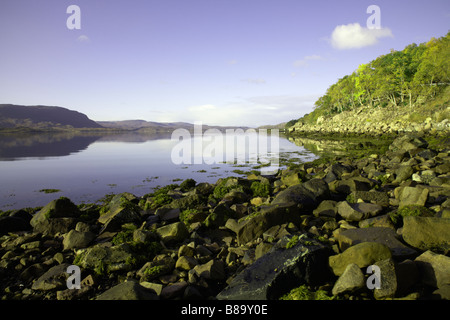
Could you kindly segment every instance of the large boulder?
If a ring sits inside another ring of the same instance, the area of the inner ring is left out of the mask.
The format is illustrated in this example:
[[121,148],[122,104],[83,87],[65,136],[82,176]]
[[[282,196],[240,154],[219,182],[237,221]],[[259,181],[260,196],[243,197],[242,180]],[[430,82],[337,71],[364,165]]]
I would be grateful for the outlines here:
[[126,281],[113,287],[96,297],[96,300],[159,300],[158,296],[154,290],[148,289],[142,286],[138,283],[134,281]]
[[104,232],[109,231],[116,231],[120,230],[121,225],[125,223],[139,223],[141,220],[140,210],[139,206],[132,201],[132,200],[136,199],[134,195],[127,193],[122,193],[114,196],[107,207],[108,210],[98,218],[99,222],[104,225],[103,230]]
[[312,179],[304,183],[294,185],[278,193],[274,199],[271,204],[285,205],[296,206],[303,211],[307,212],[314,209],[317,205],[329,195],[329,189],[327,183],[321,179]]
[[309,239],[303,243],[300,239],[297,244],[287,250],[284,246],[278,245],[270,251],[250,265],[235,277],[227,287],[216,296],[221,300],[259,300],[278,299],[281,295],[298,286],[302,283],[306,283],[312,285],[317,285],[325,282],[330,279],[330,273],[326,262],[330,254],[330,250],[321,244],[313,240]]
[[415,259],[415,262],[419,269],[419,271],[422,277],[422,282],[426,285],[431,286],[437,288],[441,288],[450,285],[450,257],[435,253],[431,251],[427,251]]
[[253,240],[259,237],[267,230],[273,226],[291,222],[298,223],[300,222],[300,212],[298,207],[287,204],[274,204],[266,206],[262,206],[259,213],[249,217],[242,223],[238,225],[237,236],[237,240],[239,244],[244,244]]
[[352,263],[357,264],[361,268],[366,267],[375,263],[375,262],[391,258],[392,256],[390,249],[385,245],[380,243],[374,242],[364,242],[355,245],[349,248],[342,253],[335,255],[329,257],[329,265],[333,271],[334,274],[338,276],[342,275],[348,265]]
[[361,202],[363,203],[348,203],[347,201],[343,201],[337,204],[337,210],[340,216],[349,221],[359,221],[375,216],[383,211],[383,207],[377,204],[367,203]]
[[403,239],[407,244],[424,251],[429,250],[447,252],[450,248],[450,219],[446,218],[412,216],[411,216],[407,216],[403,218],[403,226],[402,235]]
[[77,257],[78,263],[81,267],[93,270],[100,274],[117,271],[128,271],[133,266],[129,263],[133,258],[133,253],[131,248],[126,244],[122,244],[116,246],[108,247],[100,245],[95,245],[81,251]]
[[17,217],[9,216],[5,216],[7,217],[0,217],[0,235],[10,233],[8,232],[26,231],[30,230],[31,226],[29,222],[21,218]]
[[58,265],[51,268],[37,279],[33,284],[32,287],[33,290],[40,290],[44,291],[61,289],[66,288],[67,283],[66,282],[69,275],[67,272],[67,268],[69,267],[69,264],[65,263]]
[[52,201],[45,206],[32,217],[30,224],[33,228],[35,232],[40,232],[53,235],[59,232],[64,233],[69,231],[76,223],[80,215],[80,211],[76,205],[69,199],[65,197],[60,198]]
[[416,255],[417,251],[403,244],[399,239],[399,237],[394,229],[386,227],[370,227],[366,228],[360,228],[344,230],[336,234],[336,239],[338,242],[341,250],[343,251],[350,247],[363,242],[376,242],[387,246],[391,251],[393,257],[404,259]]

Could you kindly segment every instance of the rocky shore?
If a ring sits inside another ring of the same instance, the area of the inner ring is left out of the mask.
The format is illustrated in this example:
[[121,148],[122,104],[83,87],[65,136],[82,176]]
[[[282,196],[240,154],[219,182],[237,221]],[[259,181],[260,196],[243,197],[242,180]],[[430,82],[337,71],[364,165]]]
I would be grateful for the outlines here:
[[[425,138],[405,134],[395,139],[387,152],[360,158],[337,155],[331,160],[301,164],[271,176],[250,175],[244,178],[219,179],[216,184],[198,183],[189,178],[178,185],[169,185],[140,198],[126,192],[106,199],[103,204],[76,205],[66,198],[56,199],[38,210],[26,209],[11,212],[0,217],[0,293],[2,300],[102,300],[241,299],[341,299],[345,300],[422,299],[450,299],[450,144],[431,148]],[[72,265],[78,266],[81,272],[79,289],[69,289],[68,285],[73,279],[67,268]]]
[[295,134],[315,134],[366,135],[375,136],[405,134],[415,134],[448,135],[450,131],[450,123],[448,116],[450,113],[450,107],[438,112],[430,112],[430,110],[415,113],[408,108],[400,108],[392,106],[388,106],[383,108],[374,108],[369,106],[365,106],[352,111],[344,111],[331,117],[318,117],[317,121],[313,124],[309,124],[299,121],[289,128],[289,132]]

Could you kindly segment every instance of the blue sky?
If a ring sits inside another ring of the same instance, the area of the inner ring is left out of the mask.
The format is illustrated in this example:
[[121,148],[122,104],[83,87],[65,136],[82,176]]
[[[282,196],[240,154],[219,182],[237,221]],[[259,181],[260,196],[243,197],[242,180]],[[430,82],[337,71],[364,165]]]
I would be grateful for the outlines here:
[[[393,49],[401,50],[409,44],[426,42],[432,37],[443,37],[450,29],[450,0],[410,1],[402,0],[390,1],[366,0],[340,1],[261,0],[68,0],[0,0],[0,103],[61,106],[87,114],[92,120],[115,120],[138,119],[164,122],[183,121],[190,122],[199,121],[213,125],[235,125],[256,126],[283,122],[298,118],[313,110],[314,102],[338,79],[353,72],[361,63],[366,63]],[[372,15],[366,12],[370,4],[380,7],[381,29],[373,30],[367,28],[367,19]],[[80,29],[69,29],[66,23],[71,14],[66,12],[70,4],[80,7]]]

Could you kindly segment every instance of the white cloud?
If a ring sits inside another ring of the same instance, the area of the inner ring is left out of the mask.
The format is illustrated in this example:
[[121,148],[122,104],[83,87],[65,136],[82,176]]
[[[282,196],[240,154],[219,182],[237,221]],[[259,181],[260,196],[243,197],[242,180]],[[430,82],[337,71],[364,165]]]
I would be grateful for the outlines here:
[[238,63],[238,61],[236,60],[229,60],[227,63],[230,65],[234,65]]
[[89,37],[85,35],[82,35],[78,37],[77,40],[79,42],[88,42],[90,41]]
[[388,28],[370,29],[365,27],[361,27],[360,23],[352,23],[354,24],[341,25],[337,26],[333,31],[331,37],[331,42],[332,46],[340,50],[361,48],[377,44],[379,39],[387,37],[393,37],[392,31]]
[[307,62],[317,60],[323,60],[323,58],[321,56],[317,55],[309,55],[311,56],[306,56],[302,59],[294,61],[294,66],[297,67],[302,67],[307,66],[310,64]]

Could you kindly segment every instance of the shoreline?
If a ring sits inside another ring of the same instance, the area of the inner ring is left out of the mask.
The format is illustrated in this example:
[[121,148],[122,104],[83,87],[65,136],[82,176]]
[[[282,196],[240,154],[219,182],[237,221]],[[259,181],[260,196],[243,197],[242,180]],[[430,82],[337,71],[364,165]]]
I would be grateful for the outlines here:
[[[293,165],[275,175],[220,178],[216,183],[197,183],[191,179],[155,190],[153,194],[137,197],[127,192],[105,198],[102,205],[95,204],[75,205],[68,198],[55,199],[37,212],[18,210],[0,219],[1,243],[0,277],[3,299],[48,300],[126,299],[125,292],[139,298],[168,300],[175,299],[293,299],[303,297],[338,300],[449,299],[446,283],[430,282],[423,264],[428,263],[436,274],[442,271],[435,261],[444,260],[448,268],[450,208],[450,145],[438,136],[429,135],[421,137],[404,135],[396,138],[385,149],[362,144],[363,149],[369,146],[381,152],[362,150],[352,154],[350,144],[346,154],[322,157],[315,161]],[[67,275],[61,279],[61,271],[74,263],[82,269],[82,279],[92,278],[95,285],[84,283],[79,291],[65,288]],[[383,275],[389,276],[388,288],[368,289],[366,267],[373,264],[378,265]],[[353,275],[365,280],[356,285],[347,283]],[[254,274],[268,274],[265,282],[257,281]],[[289,285],[280,287],[280,277],[287,277]],[[357,260],[357,257],[371,256],[370,262]],[[282,259],[294,260],[294,265],[286,265]],[[305,269],[305,274],[295,273],[295,268]],[[408,277],[402,277],[398,270],[407,271]],[[347,257],[349,251],[354,251],[351,260]]]

